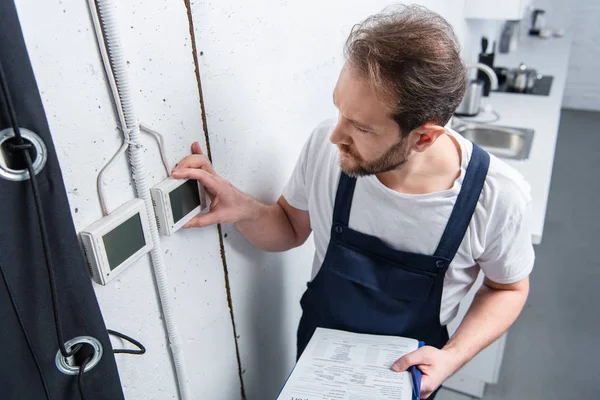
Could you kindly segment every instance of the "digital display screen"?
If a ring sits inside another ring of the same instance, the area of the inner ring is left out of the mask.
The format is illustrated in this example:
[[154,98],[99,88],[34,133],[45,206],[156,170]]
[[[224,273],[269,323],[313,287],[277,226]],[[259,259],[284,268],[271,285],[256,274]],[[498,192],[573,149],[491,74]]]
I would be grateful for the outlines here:
[[140,216],[137,212],[136,214],[103,236],[103,240],[109,264],[111,270],[113,270],[130,257],[146,245]]
[[174,223],[176,223],[200,205],[200,197],[198,188],[198,184],[196,180],[189,180],[169,193],[169,196],[171,204],[171,210],[173,215]]

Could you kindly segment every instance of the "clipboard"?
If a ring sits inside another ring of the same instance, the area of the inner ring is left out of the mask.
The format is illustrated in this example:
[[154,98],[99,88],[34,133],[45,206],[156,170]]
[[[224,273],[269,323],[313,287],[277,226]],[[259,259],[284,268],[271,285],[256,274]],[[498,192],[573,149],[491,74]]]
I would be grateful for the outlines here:
[[[278,400],[283,400],[282,395],[288,386],[294,374],[298,369],[297,367],[301,364],[303,360],[320,339],[322,340],[321,336],[333,335],[339,339],[360,342],[360,336],[373,336],[381,340],[385,339],[385,344],[389,341],[395,344],[394,340],[404,340],[409,339],[413,342],[410,344],[410,348],[415,350],[421,347],[425,346],[425,342],[412,339],[413,338],[394,337],[382,335],[376,335],[360,334],[337,330],[333,329],[317,328],[302,356],[299,358],[289,374],[284,384],[281,388],[277,397]],[[405,395],[403,398],[414,400],[420,400],[422,372],[416,366],[409,366],[406,370],[411,378],[405,375],[403,389]],[[406,386],[406,379],[410,379],[411,388],[409,390]],[[284,399],[290,399],[287,395]],[[303,398],[307,396],[299,396]],[[415,344],[417,345],[415,349]]]
[[[418,369],[416,365],[414,365],[408,368],[411,376],[412,382],[413,391],[412,400],[420,400],[421,384],[422,372]],[[419,348],[424,347],[425,343],[419,340]]]

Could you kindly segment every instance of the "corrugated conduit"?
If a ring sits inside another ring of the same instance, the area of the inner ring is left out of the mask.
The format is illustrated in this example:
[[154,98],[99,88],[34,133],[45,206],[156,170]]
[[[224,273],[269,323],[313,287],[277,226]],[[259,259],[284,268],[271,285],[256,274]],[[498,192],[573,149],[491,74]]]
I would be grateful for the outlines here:
[[115,8],[112,0],[88,0],[94,21],[100,49],[115,102],[120,121],[123,126],[125,141],[129,142],[129,160],[137,196],[144,201],[149,218],[151,234],[154,246],[151,252],[151,259],[159,297],[175,370],[181,400],[189,400],[188,382],[181,339],[175,323],[171,305],[171,298],[163,253],[156,223],[148,185],[142,155],[139,124],[136,115],[126,68],[126,62],[123,54]]

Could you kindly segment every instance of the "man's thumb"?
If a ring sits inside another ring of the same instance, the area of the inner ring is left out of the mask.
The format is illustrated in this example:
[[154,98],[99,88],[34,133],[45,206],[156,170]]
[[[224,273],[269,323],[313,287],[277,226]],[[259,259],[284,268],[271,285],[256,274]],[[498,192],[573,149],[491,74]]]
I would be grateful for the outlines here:
[[194,142],[191,147],[192,153],[193,154],[203,154],[200,144],[198,142]]
[[410,353],[405,355],[399,359],[392,365],[392,369],[396,372],[406,371],[410,366],[417,365],[421,364],[424,356],[422,348]]
[[194,227],[199,228],[217,224],[222,222],[222,217],[219,212],[211,211],[207,213],[202,214],[194,218],[184,225],[184,228],[190,228]]

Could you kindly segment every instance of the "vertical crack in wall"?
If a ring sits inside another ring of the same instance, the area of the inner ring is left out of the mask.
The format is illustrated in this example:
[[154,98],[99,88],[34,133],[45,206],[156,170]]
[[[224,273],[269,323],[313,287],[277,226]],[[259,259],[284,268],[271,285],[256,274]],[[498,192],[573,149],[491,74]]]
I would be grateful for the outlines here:
[[[238,367],[238,373],[240,381],[240,392],[242,400],[246,400],[240,354],[239,349],[238,338],[235,321],[229,280],[228,269],[225,253],[222,228],[220,224],[217,226],[218,231],[220,251],[223,267],[226,293],[228,305],[230,312],[232,326]],[[199,68],[198,54],[195,37],[190,0],[183,0],[187,11],[193,59],[195,67],[195,72],[197,83],[205,138],[208,158],[212,161],[212,155],[210,145],[205,108],[201,83]]]
[[212,161],[212,157],[209,139],[206,116],[201,83],[199,68],[199,64],[197,52],[197,48],[195,38],[190,0],[183,0],[187,11],[187,15],[188,19],[190,36],[191,41],[192,53],[195,69],[195,73],[197,82],[203,125],[203,129],[205,136],[207,151],[208,158]]

